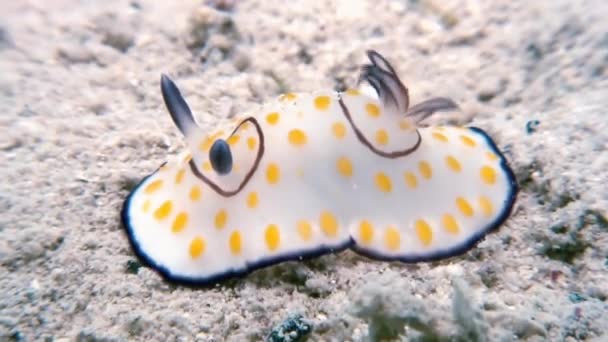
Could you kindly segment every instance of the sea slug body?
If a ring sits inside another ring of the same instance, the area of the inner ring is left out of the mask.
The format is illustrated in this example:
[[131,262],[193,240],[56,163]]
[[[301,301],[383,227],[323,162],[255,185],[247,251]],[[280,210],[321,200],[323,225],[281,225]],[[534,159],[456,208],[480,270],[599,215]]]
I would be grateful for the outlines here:
[[236,120],[230,129],[207,132],[198,127],[190,110],[175,84],[165,74],[161,78],[162,95],[173,120],[186,139],[189,150],[165,163],[141,182],[126,199],[122,211],[122,220],[136,254],[170,281],[204,285],[283,261],[315,256],[348,248],[372,258],[408,262],[436,260],[464,253],[491,231],[499,227],[510,214],[517,192],[514,176],[505,159],[489,136],[481,129],[444,126],[422,127],[421,122],[435,112],[459,109],[454,102],[446,98],[434,98],[410,107],[408,92],[391,65],[378,52],[368,51],[370,63],[362,67],[360,81],[375,91],[369,94],[363,87],[342,92],[287,93]]

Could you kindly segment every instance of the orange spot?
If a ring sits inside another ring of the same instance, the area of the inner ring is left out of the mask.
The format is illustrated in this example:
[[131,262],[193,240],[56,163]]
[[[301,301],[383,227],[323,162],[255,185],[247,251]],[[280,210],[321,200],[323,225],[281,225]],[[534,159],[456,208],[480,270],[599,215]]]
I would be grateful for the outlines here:
[[279,245],[280,241],[280,232],[278,228],[275,224],[271,224],[266,228],[265,235],[266,245],[270,251],[273,251],[277,249]]
[[380,129],[376,131],[376,135],[375,138],[377,143],[381,145],[385,145],[388,144],[389,140],[389,137],[387,132],[384,129]]
[[456,172],[460,172],[461,170],[461,166],[457,159],[450,155],[447,155],[445,159],[447,165],[452,171]]
[[175,178],[175,182],[176,184],[180,184],[183,179],[183,178],[185,174],[185,170],[184,169],[180,169],[177,173]]
[[401,130],[410,130],[414,127],[413,126],[407,119],[399,122],[399,126]]
[[476,142],[474,140],[467,136],[463,135],[461,135],[460,138],[463,143],[464,144],[470,147],[474,147],[476,146]]
[[195,185],[191,188],[189,195],[190,199],[193,201],[197,201],[200,199],[201,195],[201,191],[199,187]]
[[491,185],[496,183],[496,174],[495,169],[489,166],[483,166],[480,170],[480,176],[483,181],[487,184]]
[[149,211],[151,205],[151,201],[148,199],[143,203],[142,208],[143,212],[146,213]]
[[404,178],[407,185],[410,189],[415,189],[417,186],[417,179],[415,175],[411,172],[407,172],[404,174]]
[[331,212],[327,211],[323,211],[320,215],[319,220],[321,229],[326,236],[331,237],[336,237],[338,230],[338,223],[336,218]]
[[350,161],[347,157],[340,157],[337,161],[336,166],[338,171],[341,175],[345,177],[349,177],[352,176],[353,170],[352,165]]
[[252,192],[247,196],[247,200],[246,201],[249,208],[253,209],[257,207],[259,202],[258,194],[256,192]]
[[378,189],[383,192],[390,192],[392,189],[392,184],[390,179],[387,175],[382,172],[378,172],[375,177],[375,184]]
[[176,217],[173,222],[172,227],[172,232],[174,233],[178,233],[182,231],[185,228],[188,221],[188,215],[184,212],[180,212]]
[[196,259],[202,255],[205,249],[205,241],[200,236],[196,236],[191,242],[189,248],[189,253],[192,259]]
[[360,91],[356,89],[354,89],[350,88],[352,89],[348,89],[344,92],[347,94],[352,96],[356,96],[360,95]]
[[161,180],[157,180],[148,184],[144,190],[145,193],[150,194],[155,192],[161,188],[163,183],[163,181]]
[[217,213],[214,220],[215,227],[218,229],[222,229],[224,228],[226,224],[228,219],[228,215],[226,211],[223,209],[222,209],[217,212]]
[[442,222],[444,229],[448,232],[454,234],[456,234],[460,231],[459,226],[455,219],[452,215],[448,214],[444,214],[442,218]]
[[464,198],[460,197],[459,196],[456,200],[456,204],[461,213],[465,216],[469,217],[473,216],[474,212],[470,204]]
[[245,131],[249,128],[250,124],[250,123],[246,121],[247,122],[243,122],[240,126],[240,130]]
[[339,139],[341,139],[345,137],[346,133],[346,129],[344,125],[340,122],[335,122],[332,126],[332,131],[335,137]]
[[366,111],[371,117],[375,118],[379,117],[381,113],[380,109],[376,104],[372,103],[368,103],[365,107]]
[[221,130],[204,139],[201,143],[199,147],[203,152],[208,152],[210,149],[215,140],[219,137],[224,134]]
[[231,146],[233,146],[240,140],[240,136],[236,134],[234,134],[227,139],[227,143]]
[[172,208],[172,202],[173,201],[167,200],[159,207],[158,207],[154,213],[154,217],[158,220],[162,220],[168,217],[171,212]]
[[311,239],[312,235],[312,228],[310,223],[304,220],[300,220],[297,224],[297,230],[299,235],[302,240],[307,241]]
[[257,145],[257,141],[255,137],[249,137],[247,140],[247,145],[250,150],[254,150],[255,149]]
[[390,250],[394,251],[399,249],[400,245],[400,234],[398,230],[393,226],[389,226],[385,232],[385,234],[384,238],[386,247]]
[[417,220],[415,223],[416,232],[419,239],[425,247],[431,244],[433,235],[432,233],[432,229],[431,228],[427,222],[423,220]]
[[432,176],[432,169],[429,163],[425,161],[421,161],[418,166],[421,174],[425,179],[430,179]]
[[274,163],[270,163],[267,167],[266,173],[266,177],[269,184],[275,184],[279,182],[280,178],[280,168]]
[[479,199],[479,205],[482,211],[486,217],[491,217],[493,213],[493,206],[491,202],[487,197],[483,196],[482,195]]
[[304,145],[307,141],[307,137],[305,133],[302,130],[298,129],[292,129],[288,134],[288,139],[291,144],[295,146],[299,146]]
[[270,125],[275,125],[279,120],[279,113],[275,112],[273,112],[268,114],[267,113],[266,120]]
[[362,220],[359,226],[359,233],[360,239],[362,243],[367,245],[371,243],[373,239],[374,229],[373,225],[369,222],[366,220]]
[[240,254],[242,246],[241,245],[241,234],[236,230],[230,235],[229,240],[229,247],[231,251],[234,255],[236,255]]
[[328,109],[330,105],[331,101],[329,96],[319,96],[314,99],[314,105],[316,109],[320,111],[324,111]]
[[444,135],[440,133],[436,132],[432,133],[432,135],[435,139],[436,139],[443,142],[448,142],[448,138]]

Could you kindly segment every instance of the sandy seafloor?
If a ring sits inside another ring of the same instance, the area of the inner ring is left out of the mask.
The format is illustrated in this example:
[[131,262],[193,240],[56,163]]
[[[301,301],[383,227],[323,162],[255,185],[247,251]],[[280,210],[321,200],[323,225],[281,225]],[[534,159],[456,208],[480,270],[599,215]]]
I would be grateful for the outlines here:
[[[507,1],[422,0],[416,1],[180,1],[0,1],[0,341],[259,341],[295,313],[314,330],[306,336],[312,341],[362,341],[384,339],[419,341],[608,341],[608,20],[608,4],[605,0]],[[449,96],[462,106],[462,114],[436,115],[427,122],[475,125],[488,131],[508,159],[522,187],[511,217],[500,229],[464,255],[440,262],[411,264],[377,262],[348,251],[303,262],[287,262],[210,288],[196,289],[168,284],[156,273],[138,263],[120,223],[119,210],[127,194],[139,180],[185,146],[165,109],[159,90],[159,73],[167,73],[178,83],[201,124],[209,128],[283,92],[338,88],[354,84],[367,49],[376,49],[392,61],[416,103],[432,96]],[[295,334],[273,339],[286,341]]]

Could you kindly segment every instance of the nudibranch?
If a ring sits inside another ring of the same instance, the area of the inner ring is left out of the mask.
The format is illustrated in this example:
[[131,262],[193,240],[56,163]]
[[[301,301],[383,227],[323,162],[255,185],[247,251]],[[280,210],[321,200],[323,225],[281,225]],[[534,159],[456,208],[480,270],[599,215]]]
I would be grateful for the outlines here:
[[287,93],[234,121],[231,127],[208,132],[198,127],[192,113],[175,84],[165,75],[161,75],[161,91],[166,106],[174,122],[185,138],[189,150],[168,161],[142,180],[126,199],[122,211],[122,219],[132,246],[139,257],[170,281],[204,285],[287,260],[295,260],[350,248],[359,253],[375,259],[411,262],[438,260],[463,253],[506,220],[515,200],[517,189],[513,172],[491,138],[482,129],[444,126],[425,127],[420,123],[434,112],[458,110],[457,104],[447,98],[433,98],[410,107],[408,90],[399,79],[393,67],[376,51],[368,51],[369,64],[362,66],[358,87],[341,92]]

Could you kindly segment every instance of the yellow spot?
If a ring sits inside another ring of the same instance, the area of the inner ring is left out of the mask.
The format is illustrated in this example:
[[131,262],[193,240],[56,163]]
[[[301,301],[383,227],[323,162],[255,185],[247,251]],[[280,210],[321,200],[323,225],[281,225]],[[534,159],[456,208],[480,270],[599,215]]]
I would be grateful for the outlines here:
[[344,92],[347,94],[352,96],[356,96],[360,95],[360,91],[358,89],[354,89],[350,88],[352,89],[348,89]]
[[386,247],[390,250],[394,251],[399,249],[400,243],[400,234],[398,230],[393,226],[389,226],[385,232],[385,234],[384,238]]
[[445,230],[450,233],[455,234],[459,233],[459,226],[455,219],[452,215],[448,214],[444,214],[442,218],[442,223]]
[[389,138],[388,134],[385,129],[380,129],[376,131],[376,135],[375,138],[377,143],[381,145],[385,145],[388,144]]
[[204,152],[210,151],[209,150],[213,142],[213,138],[212,140],[210,137],[208,137],[200,144],[199,148]]
[[151,202],[148,198],[143,204],[142,209],[144,213],[147,213],[149,211],[151,204]]
[[171,212],[172,208],[172,201],[168,200],[161,205],[161,206],[156,209],[154,213],[154,217],[159,220],[162,220],[168,217]]
[[180,184],[183,179],[183,178],[185,174],[185,170],[184,169],[180,169],[177,173],[175,178],[175,182],[176,184]]
[[301,220],[297,222],[297,230],[299,235],[302,240],[307,241],[311,239],[312,235],[312,228],[310,223],[304,220]]
[[482,195],[479,199],[479,205],[482,211],[486,217],[488,217],[492,216],[493,212],[493,206],[491,202],[487,197],[483,196]]
[[487,158],[491,161],[495,161],[499,159],[499,158],[496,154],[491,152],[487,152]]
[[350,161],[347,157],[340,157],[337,161],[336,166],[338,171],[341,175],[345,177],[349,177],[352,176],[353,170],[352,165]]
[[411,172],[406,172],[404,175],[405,181],[408,187],[412,189],[416,188],[417,186],[417,179],[415,175]]
[[470,147],[474,147],[476,146],[476,142],[474,140],[467,136],[463,135],[461,135],[460,138],[463,143],[464,144]]
[[227,139],[227,143],[231,146],[233,146],[240,140],[240,136],[236,134],[234,134]]
[[495,169],[489,166],[483,166],[480,170],[480,176],[483,181],[487,184],[495,184],[496,182],[496,174]]
[[183,212],[180,212],[176,217],[173,222],[172,227],[172,232],[174,233],[178,233],[182,231],[185,228],[188,221],[188,217],[187,213]]
[[219,131],[209,136],[202,141],[199,147],[203,152],[208,152],[210,149],[215,140],[222,135],[223,135],[223,131]]
[[339,139],[341,139],[345,137],[346,133],[346,129],[344,125],[340,122],[335,122],[332,126],[332,131],[335,137]]
[[330,97],[328,96],[319,96],[314,99],[314,105],[316,109],[320,111],[324,111],[328,109],[330,105]]
[[445,160],[447,165],[452,171],[456,172],[460,172],[461,168],[461,166],[457,159],[450,155],[448,155]]
[[435,139],[436,139],[443,142],[448,142],[448,138],[444,135],[440,133],[436,132],[432,133],[432,135]]
[[265,233],[265,238],[267,246],[270,251],[273,251],[277,249],[279,245],[280,241],[280,233],[278,228],[275,224],[271,224],[267,226]]
[[417,235],[419,239],[425,247],[431,244],[433,236],[432,230],[428,223],[426,221],[422,220],[417,220],[415,223],[415,227]]
[[392,185],[391,180],[386,174],[382,172],[378,172],[375,177],[375,184],[380,191],[385,192],[390,192],[392,189]]
[[284,94],[279,97],[280,101],[292,101],[296,99],[297,97],[297,95],[293,93],[287,93],[285,94]]
[[189,249],[189,252],[192,259],[195,259],[201,256],[205,249],[205,241],[199,236],[197,236],[191,241]]
[[[249,122],[243,122],[240,126],[240,130],[245,131],[249,128],[250,124]],[[235,121],[239,121],[242,119],[239,119]]]
[[275,112],[272,112],[268,114],[267,113],[266,120],[270,125],[274,125],[278,122],[279,118],[279,113]]
[[360,239],[363,244],[369,244],[373,241],[374,228],[372,224],[366,220],[362,220],[359,226],[359,231]]
[[274,163],[270,163],[267,168],[266,173],[266,177],[269,184],[275,184],[279,182],[280,178],[280,168]]
[[150,194],[157,191],[158,190],[162,187],[163,181],[161,180],[157,180],[152,182],[147,185],[144,191],[146,194]]
[[320,226],[325,235],[329,237],[334,237],[337,235],[338,229],[338,224],[337,220],[333,214],[327,211],[323,211],[320,215],[319,222],[320,220]]
[[220,209],[215,216],[214,224],[217,229],[221,229],[224,228],[228,219],[228,215],[226,211],[224,209]]
[[305,133],[302,130],[298,129],[291,129],[288,134],[288,138],[289,142],[293,145],[298,146],[304,145],[307,141],[307,137]]
[[381,113],[380,109],[376,104],[372,103],[368,103],[365,107],[366,111],[371,117],[375,118],[379,117]]
[[240,233],[236,230],[230,235],[229,240],[229,247],[232,253],[235,255],[239,254],[241,251],[241,237]]
[[403,120],[399,122],[399,126],[401,130],[409,130],[413,128],[412,124],[407,120]]
[[255,137],[249,137],[247,140],[247,145],[250,150],[254,150],[255,149],[257,145],[257,141]]
[[246,203],[247,201],[247,206],[252,209],[256,208],[258,204],[259,200],[258,195],[256,192],[251,192],[247,197]]
[[423,178],[428,179],[430,179],[432,176],[432,169],[429,163],[425,161],[420,161],[418,167],[420,172]]
[[209,161],[205,161],[202,166],[202,169],[205,171],[211,171],[212,169],[211,163]]
[[456,198],[456,204],[461,213],[466,216],[469,217],[473,216],[474,212],[468,201],[461,197]]
[[199,187],[195,185],[191,188],[189,195],[190,199],[193,201],[197,201],[200,199],[201,195],[201,191]]

